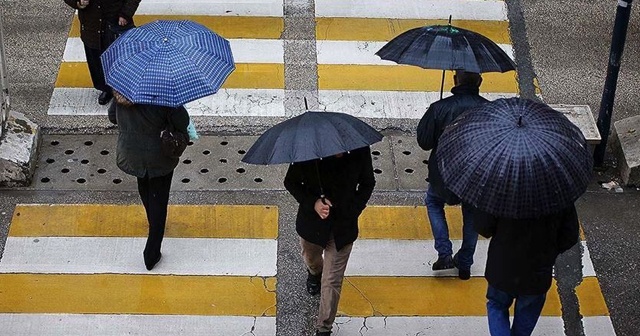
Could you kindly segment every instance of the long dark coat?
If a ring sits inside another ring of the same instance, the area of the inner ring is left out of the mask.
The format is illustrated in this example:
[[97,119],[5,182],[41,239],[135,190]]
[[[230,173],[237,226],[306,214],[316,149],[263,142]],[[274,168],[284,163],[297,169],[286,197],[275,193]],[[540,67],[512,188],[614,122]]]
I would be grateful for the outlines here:
[[107,23],[117,24],[119,17],[123,17],[129,22],[133,22],[133,17],[138,7],[141,0],[91,0],[88,6],[82,10],[77,7],[77,0],[64,0],[66,4],[73,8],[78,10],[78,14],[81,27],[80,29],[81,39],[85,45],[93,49],[101,50],[105,49],[102,40]]
[[[333,157],[291,164],[288,170],[284,182],[285,187],[299,203],[296,221],[296,231],[304,239],[312,243],[325,247],[332,233],[338,250],[356,240],[358,235],[358,217],[364,209],[373,191],[375,184],[370,148],[364,147],[344,154],[341,158]],[[318,176],[320,177],[325,196],[331,201],[333,205],[326,220],[321,219],[314,209],[315,202],[319,199],[321,194]]]
[[498,289],[513,295],[537,295],[546,293],[550,288],[552,277],[552,268],[558,255],[575,245],[579,239],[579,225],[575,205],[571,206],[555,214],[529,219],[513,219],[497,217],[474,208],[474,227],[479,234],[487,238],[491,238],[485,272],[485,276],[489,284]]
[[184,107],[175,108],[152,105],[138,105],[126,106],[114,103],[118,123],[119,133],[117,143],[117,166],[125,173],[141,178],[148,174],[149,178],[163,176],[173,171],[179,162],[179,158],[171,158],[162,154],[161,147],[160,133],[170,120],[176,130],[186,133],[189,122],[189,117]]
[[454,204],[459,202],[456,196],[445,188],[437,163],[437,150],[438,140],[446,127],[465,111],[471,108],[485,104],[487,100],[479,95],[479,91],[478,87],[467,85],[455,86],[451,91],[454,95],[431,104],[421,119],[417,127],[417,141],[420,147],[425,150],[431,150],[428,162],[428,177],[430,188],[432,188],[438,196],[443,197],[450,204]]

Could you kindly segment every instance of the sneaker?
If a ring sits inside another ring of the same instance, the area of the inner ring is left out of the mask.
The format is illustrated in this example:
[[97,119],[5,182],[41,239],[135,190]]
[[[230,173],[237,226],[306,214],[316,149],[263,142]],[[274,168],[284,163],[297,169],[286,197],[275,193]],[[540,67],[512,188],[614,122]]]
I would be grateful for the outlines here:
[[454,268],[454,264],[451,255],[445,255],[447,256],[439,257],[438,259],[432,266],[432,270],[434,271],[450,269]]
[[321,285],[321,274],[317,275],[313,275],[308,271],[307,270],[308,274],[306,282],[306,286],[307,292],[311,295],[316,295],[320,293]]
[[316,331],[316,332],[315,336],[329,336],[331,335],[331,331],[326,331],[322,332],[320,331]]
[[457,253],[456,253],[453,258],[453,263],[456,268],[458,268],[458,275],[459,279],[464,280],[469,280],[471,276],[470,271],[470,269],[461,269],[458,264]]

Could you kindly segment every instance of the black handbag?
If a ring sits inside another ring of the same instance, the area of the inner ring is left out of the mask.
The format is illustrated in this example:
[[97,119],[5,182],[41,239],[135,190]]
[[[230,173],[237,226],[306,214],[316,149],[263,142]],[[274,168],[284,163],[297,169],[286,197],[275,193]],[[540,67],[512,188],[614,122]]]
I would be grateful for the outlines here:
[[107,21],[106,28],[103,33],[104,42],[105,50],[109,46],[119,37],[127,31],[131,29],[136,27],[134,23],[131,20],[126,26],[120,26],[117,22],[113,23]]
[[173,158],[178,158],[182,155],[189,143],[189,138],[188,134],[181,132],[176,130],[172,123],[168,111],[167,116],[167,126],[162,130],[160,134],[161,142],[161,148],[162,154],[168,157]]

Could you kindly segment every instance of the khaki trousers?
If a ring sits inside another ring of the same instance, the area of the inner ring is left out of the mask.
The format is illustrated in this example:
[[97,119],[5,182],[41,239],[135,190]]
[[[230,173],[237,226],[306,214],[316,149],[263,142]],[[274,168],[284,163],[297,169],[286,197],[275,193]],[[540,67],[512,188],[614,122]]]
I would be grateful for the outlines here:
[[311,274],[316,275],[322,273],[321,284],[321,292],[320,303],[316,325],[316,329],[322,332],[327,331],[331,331],[337,312],[344,275],[353,244],[346,245],[338,252],[334,240],[332,236],[325,248],[307,241],[301,238],[302,255],[305,263]]

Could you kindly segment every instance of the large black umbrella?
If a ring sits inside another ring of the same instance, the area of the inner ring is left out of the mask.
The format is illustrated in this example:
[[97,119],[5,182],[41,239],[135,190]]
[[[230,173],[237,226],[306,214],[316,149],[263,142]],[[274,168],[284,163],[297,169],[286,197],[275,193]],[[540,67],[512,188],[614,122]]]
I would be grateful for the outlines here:
[[463,200],[480,209],[498,216],[512,218],[531,218],[556,212],[572,204],[586,189],[592,175],[593,158],[582,132],[561,113],[544,104],[521,98],[509,98],[496,100],[466,112],[447,128],[439,139],[438,150],[438,166],[446,186]]
[[355,117],[344,113],[308,111],[300,115],[275,125],[263,133],[250,148],[242,159],[243,162],[262,165],[299,162],[328,157],[337,154],[364,147],[382,140],[383,135],[367,124]]
[[478,73],[493,72],[506,72],[515,69],[515,63],[495,42],[480,34],[469,30],[449,25],[432,25],[411,29],[397,36],[386,44],[376,53],[381,59],[393,61],[399,64],[413,65],[428,69],[443,69],[442,83],[444,83],[444,70],[461,70]]

